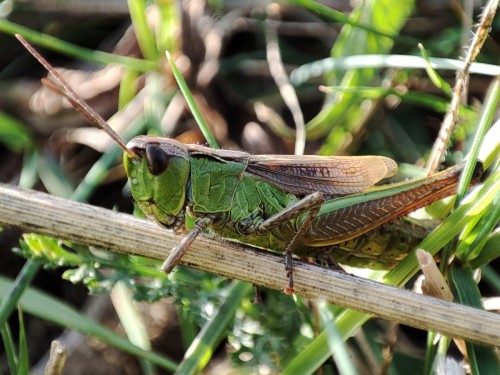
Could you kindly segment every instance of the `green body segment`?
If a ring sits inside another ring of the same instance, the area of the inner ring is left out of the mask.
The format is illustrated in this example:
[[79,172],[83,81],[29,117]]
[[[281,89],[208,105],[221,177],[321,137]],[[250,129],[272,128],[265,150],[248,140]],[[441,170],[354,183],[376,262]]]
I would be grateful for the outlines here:
[[242,163],[229,161],[223,162],[209,157],[199,156],[190,157],[191,173],[191,192],[194,213],[216,213],[229,212],[234,205],[236,192],[239,190],[240,183],[243,177],[246,165]]

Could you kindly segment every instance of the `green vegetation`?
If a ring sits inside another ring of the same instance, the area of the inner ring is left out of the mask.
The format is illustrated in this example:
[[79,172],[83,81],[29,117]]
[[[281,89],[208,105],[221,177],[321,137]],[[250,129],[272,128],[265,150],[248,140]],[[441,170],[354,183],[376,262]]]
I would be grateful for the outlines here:
[[[479,20],[479,8],[466,15],[443,8],[427,13],[410,1],[372,1],[342,13],[309,0],[240,8],[215,0],[198,9],[172,2],[129,1],[127,9],[76,17],[69,11],[14,8],[6,15],[8,1],[0,2],[0,42],[7,47],[0,61],[0,141],[2,157],[0,181],[130,213],[134,210],[123,169],[120,149],[90,128],[55,95],[38,86],[38,78],[45,74],[31,57],[24,53],[12,35],[19,33],[40,49],[54,65],[80,66],[64,76],[98,112],[107,117],[126,141],[139,134],[175,137],[187,143],[207,143],[233,149],[240,147],[251,153],[292,153],[305,143],[305,154],[385,155],[400,163],[401,178],[418,176],[429,155],[441,121],[448,110],[464,45],[471,32],[460,19]],[[32,234],[22,234],[4,227],[0,246],[4,266],[0,269],[0,330],[3,346],[0,358],[0,373],[27,373],[49,349],[53,333],[42,339],[34,337],[26,320],[36,317],[66,329],[78,331],[139,359],[132,364],[134,373],[154,374],[156,367],[182,374],[202,372],[223,364],[237,373],[381,373],[386,367],[391,374],[431,374],[456,346],[447,338],[434,342],[437,333],[429,332],[427,338],[402,326],[396,343],[394,326],[353,310],[265,289],[263,304],[253,304],[252,285],[179,266],[168,276],[159,271],[160,261],[124,255]],[[472,175],[472,161],[481,158],[488,173],[473,192],[465,193],[467,182],[462,183],[456,203],[446,200],[428,208],[419,215],[442,223],[418,245],[434,255],[441,251],[441,268],[457,302],[481,308],[481,298],[500,294],[498,263],[500,206],[499,127],[491,128],[500,93],[498,80],[489,81],[500,73],[494,39],[499,27],[493,22],[490,38],[470,70],[468,99],[459,104],[459,126],[454,130],[444,164],[453,165],[467,158],[466,174]],[[84,286],[92,294],[110,294],[127,339],[81,309],[83,303],[56,291],[74,286],[65,280]],[[373,271],[362,275],[384,283],[412,288],[418,268],[416,256],[410,255],[389,272]],[[498,373],[498,359],[491,348],[466,342],[470,367],[475,374]],[[176,317],[166,315],[161,327],[151,327],[151,313],[160,301],[175,304]],[[62,268],[62,277],[49,278],[51,285],[43,291],[32,280],[48,278]],[[280,59],[270,59],[266,52],[274,40],[278,42]],[[167,331],[177,341],[168,348],[159,333]],[[302,132],[296,113],[301,111],[306,121]],[[483,269],[483,281],[478,284],[473,272]],[[55,52],[77,59],[72,64]],[[116,373],[121,373],[125,361],[116,364]],[[14,262],[19,270],[15,281],[12,274]],[[273,74],[281,68],[290,78]]]

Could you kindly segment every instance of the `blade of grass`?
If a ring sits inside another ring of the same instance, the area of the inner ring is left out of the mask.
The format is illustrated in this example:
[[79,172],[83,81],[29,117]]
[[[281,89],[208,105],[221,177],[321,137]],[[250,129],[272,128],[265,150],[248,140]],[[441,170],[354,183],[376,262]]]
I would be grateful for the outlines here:
[[[459,268],[453,264],[449,273],[451,286],[454,292],[456,300],[462,304],[480,309],[483,309],[480,292],[476,282],[474,280],[472,269],[468,267]],[[468,359],[471,367],[472,373],[477,375],[486,374],[497,374],[500,368],[500,364],[494,348],[466,342]]]
[[130,69],[124,69],[120,83],[118,109],[120,110],[124,109],[129,102],[137,95],[137,88],[135,83],[139,76],[138,72]]
[[[486,270],[491,270],[490,268],[486,267],[489,263],[500,256],[500,228],[497,228],[488,238],[483,247],[481,251],[479,256],[470,262],[470,266],[475,269],[478,268],[483,268],[484,272],[489,272]],[[500,283],[498,283],[498,290],[500,290]],[[493,276],[493,274],[490,275]]]
[[353,363],[343,339],[338,330],[335,324],[335,320],[329,308],[328,304],[324,301],[319,301],[318,308],[320,317],[332,355],[337,366],[340,374],[344,375],[351,374],[353,375],[358,373]]
[[[391,39],[397,39],[402,40],[403,38],[397,34],[389,33],[384,30],[375,28],[369,24],[365,24],[356,21],[344,13],[331,8],[324,5],[315,1],[305,0],[291,0],[291,2],[301,6],[319,14],[329,19],[330,21],[350,25],[375,34],[384,37]],[[404,38],[406,42],[412,45],[417,44],[413,38]]]
[[20,34],[32,43],[61,53],[73,57],[102,64],[118,64],[140,72],[147,72],[153,70],[158,70],[159,66],[157,62],[110,54],[108,53],[86,49],[42,33],[37,32],[9,21],[0,17],[0,31],[11,35]]
[[175,373],[182,374],[193,374],[202,370],[206,365],[214,352],[215,349],[222,339],[229,323],[231,322],[237,309],[240,305],[242,299],[246,297],[251,290],[252,286],[245,282],[234,281],[229,288],[227,296],[218,311],[210,321],[206,323],[186,352],[185,356]]
[[429,57],[423,45],[419,42],[418,46],[421,52],[422,57],[426,64],[425,68],[428,75],[434,85],[445,93],[449,97],[451,97],[452,91],[451,87],[436,71],[432,65]]
[[149,27],[146,16],[147,14],[147,2],[144,0],[128,0],[127,2],[134,29],[142,54],[149,60],[156,60],[158,57],[158,51],[156,47],[155,39],[153,33]]
[[487,210],[477,223],[473,228],[466,227],[461,234],[457,245],[456,254],[457,258],[469,264],[473,260],[480,256],[485,245],[493,231],[497,226],[500,220],[500,195],[498,195],[493,202],[491,210]]
[[[465,194],[470,184],[480,150],[481,146],[492,123],[497,108],[500,101],[500,75],[493,82],[489,89],[483,106],[476,133],[474,137],[472,145],[467,158],[466,163],[457,188],[457,197],[455,203],[455,208],[459,205]],[[451,242],[443,251],[443,259],[449,259],[452,251]],[[468,225],[464,227],[464,231],[471,231],[476,222],[473,219]],[[448,262],[441,262],[441,269],[444,270]]]
[[198,331],[196,326],[190,315],[186,309],[181,306],[178,306],[177,311],[177,315],[179,319],[180,329],[182,338],[182,342],[185,348],[189,347],[196,337]]
[[35,149],[25,152],[23,159],[23,165],[21,173],[19,179],[19,186],[28,188],[32,188],[38,180],[37,167],[40,157],[39,153],[37,149]]
[[[144,350],[149,351],[151,350],[151,345],[145,323],[132,298],[132,294],[129,289],[125,286],[123,282],[119,282],[115,286],[112,291],[110,296],[114,307],[129,339],[133,344]],[[154,368],[152,363],[143,359],[140,359],[142,369],[144,374],[148,375],[152,375],[155,373]]]
[[[480,153],[481,146],[483,143],[487,133],[491,126],[500,100],[500,75],[493,82],[487,93],[480,117],[476,134],[473,139],[473,143],[469,152],[468,156],[457,190],[457,197],[455,206],[458,206],[468,189],[475,167],[477,159]],[[488,165],[485,166],[487,169]]]
[[[328,358],[331,354],[326,331],[322,331],[310,344],[284,368],[282,374],[310,374],[316,371]],[[355,333],[355,332],[371,317],[358,311],[344,309],[341,313],[336,316],[335,323],[339,334],[344,341]]]
[[11,374],[17,374],[17,370],[18,360],[16,353],[14,342],[9,326],[6,324],[0,327],[0,333],[4,347],[4,351],[8,366]]
[[[366,68],[381,69],[391,68],[400,69],[425,69],[427,64],[425,60],[419,56],[403,55],[394,55],[374,54],[372,55],[355,55],[343,57],[327,58],[303,65],[295,69],[291,74],[290,78],[294,85],[299,85],[313,78],[319,77],[330,72],[352,69],[362,69]],[[464,63],[462,60],[430,57],[429,60],[432,68],[438,70],[448,70],[455,71],[463,67]],[[500,73],[500,66],[491,64],[481,63],[472,63],[470,70],[470,74],[479,74],[489,76],[498,76]]]
[[66,198],[70,197],[74,190],[74,186],[66,174],[62,169],[58,161],[55,160],[53,156],[49,154],[46,154],[39,158],[37,167],[38,175],[44,186],[47,191],[54,195]]
[[427,345],[426,343],[427,348],[425,357],[425,361],[424,374],[426,375],[430,375],[434,373],[433,370],[436,357],[438,353],[438,347],[435,341],[438,334],[430,330],[427,335]]
[[0,306],[0,327],[6,325],[8,319],[18,304],[21,297],[30,284],[40,267],[38,263],[28,260],[24,265],[22,269],[17,276],[16,280],[6,294],[6,298],[2,298]]
[[487,170],[492,164],[496,163],[492,170],[498,170],[500,166],[500,160],[497,158],[500,154],[500,121],[497,120],[492,126],[489,130],[480,149],[479,158]]
[[25,125],[16,119],[1,112],[0,113],[0,142],[6,147],[15,152],[19,152],[25,150],[33,148],[34,144],[34,140],[31,132],[27,129]]
[[29,375],[29,362],[28,351],[24,321],[23,308],[22,310],[21,305],[18,310],[19,332],[19,349],[18,347],[19,358],[17,371],[17,374],[24,375]]
[[180,89],[184,96],[190,110],[205,138],[210,147],[215,148],[219,148],[218,144],[215,138],[211,132],[208,126],[196,104],[194,98],[191,93],[187,84],[169,52],[170,51],[166,51],[166,56],[175,78]]
[[164,2],[159,8],[161,15],[161,26],[157,31],[157,40],[158,50],[162,52],[167,50],[170,51],[178,51],[180,48],[180,34],[179,30],[182,28],[180,20],[180,15],[178,9],[178,5],[174,2]]

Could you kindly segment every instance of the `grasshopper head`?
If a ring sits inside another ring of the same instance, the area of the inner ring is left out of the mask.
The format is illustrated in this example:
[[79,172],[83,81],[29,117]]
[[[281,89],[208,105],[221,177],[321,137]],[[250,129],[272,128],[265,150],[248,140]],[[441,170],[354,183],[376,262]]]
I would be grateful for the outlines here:
[[188,152],[184,144],[171,139],[143,136],[139,136],[127,143],[127,148],[134,156],[124,153],[124,167],[131,184],[131,189],[133,197],[144,214],[167,228],[181,229],[184,221],[184,208],[186,204],[186,192],[190,171]]

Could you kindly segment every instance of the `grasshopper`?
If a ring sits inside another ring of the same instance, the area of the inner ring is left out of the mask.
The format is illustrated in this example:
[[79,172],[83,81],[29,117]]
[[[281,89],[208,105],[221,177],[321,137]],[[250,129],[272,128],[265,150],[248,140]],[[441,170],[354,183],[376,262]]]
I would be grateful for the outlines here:
[[[427,178],[370,189],[370,193],[364,192],[380,180],[397,174],[397,164],[391,159],[380,156],[331,157],[280,155],[251,155],[246,152],[214,149],[193,144],[184,144],[172,139],[139,135],[126,144],[87,103],[80,98],[46,60],[21,37],[17,36],[23,44],[53,76],[57,83],[44,79],[44,84],[64,97],[93,125],[104,130],[123,150],[123,164],[130,182],[133,199],[145,215],[162,226],[186,235],[175,247],[162,265],[162,270],[170,272],[200,233],[208,230],[223,238],[285,254],[285,269],[289,278],[286,294],[293,293],[293,256],[315,256],[329,253],[335,262],[337,245],[355,239],[383,225],[455,192],[462,166],[452,167]],[[352,262],[343,258],[343,263],[372,266],[387,268],[403,255],[384,251],[377,254],[358,253]],[[346,204],[341,196],[351,196],[350,203]]]

